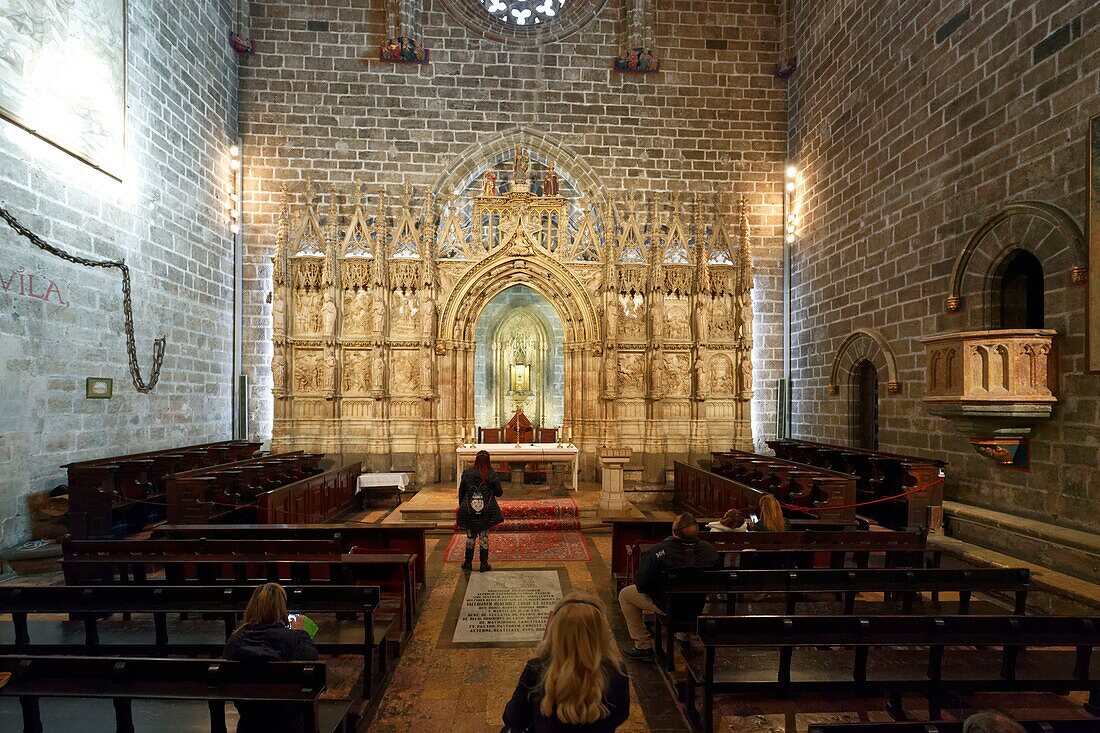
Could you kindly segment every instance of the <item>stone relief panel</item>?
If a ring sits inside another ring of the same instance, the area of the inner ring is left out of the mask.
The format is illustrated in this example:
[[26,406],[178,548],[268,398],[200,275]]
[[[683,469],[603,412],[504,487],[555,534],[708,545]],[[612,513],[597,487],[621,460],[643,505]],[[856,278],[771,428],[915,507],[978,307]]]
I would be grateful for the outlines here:
[[691,328],[689,318],[690,305],[686,297],[666,297],[666,316],[665,321],[667,340],[675,342],[691,342]]
[[688,397],[690,392],[690,366],[688,354],[674,352],[668,354],[665,359],[667,366],[666,374],[667,396],[672,397]]
[[711,314],[711,339],[718,342],[733,342],[737,335],[737,322],[731,296],[722,296],[714,299],[710,310]]
[[294,367],[294,393],[299,394],[313,394],[320,393],[323,387],[324,355],[321,350],[301,350],[296,353]]
[[344,292],[344,320],[342,332],[343,336],[365,336],[369,334],[371,318],[370,313],[370,295],[366,289],[356,289]]
[[639,397],[644,395],[645,389],[644,382],[645,366],[645,358],[643,354],[630,352],[621,354],[619,358],[619,384],[621,397]]
[[371,391],[370,352],[363,350],[346,350],[344,354],[344,358],[342,370],[342,390],[344,394],[366,395]]
[[730,396],[736,391],[736,378],[732,362],[726,354],[716,354],[710,359],[709,370],[711,377],[711,385],[712,395],[725,397]]
[[416,338],[419,334],[419,329],[417,323],[418,303],[414,293],[396,291],[391,294],[392,311],[391,336],[398,338]]
[[393,368],[391,377],[392,393],[400,395],[414,395],[419,392],[421,385],[420,351],[403,350],[394,352],[392,360]]
[[321,313],[322,297],[320,292],[307,290],[295,290],[295,316],[294,320],[295,334],[303,336],[320,334],[322,327],[322,318]]

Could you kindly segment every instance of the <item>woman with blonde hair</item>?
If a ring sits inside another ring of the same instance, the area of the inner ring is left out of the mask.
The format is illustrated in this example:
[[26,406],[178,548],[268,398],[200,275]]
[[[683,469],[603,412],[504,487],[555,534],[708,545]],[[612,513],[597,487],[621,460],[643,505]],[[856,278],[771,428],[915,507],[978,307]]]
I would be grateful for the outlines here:
[[628,719],[630,702],[629,678],[625,674],[619,652],[601,603],[594,595],[572,593],[557,604],[551,616],[545,637],[536,651],[537,656],[526,664],[512,699],[506,706],[503,717],[506,730],[536,733],[611,733]]
[[[310,637],[302,628],[303,620],[297,615],[292,621],[288,615],[286,590],[277,583],[267,583],[256,588],[246,608],[243,621],[227,642],[222,656],[230,660],[251,662],[306,661],[318,659],[318,652]],[[240,701],[235,703],[240,715],[237,733],[267,733],[272,730],[287,731],[306,731],[305,720],[299,705]]]
[[751,529],[758,531],[786,531],[788,526],[783,514],[782,508],[777,498],[769,493],[760,498],[758,505],[759,518]]

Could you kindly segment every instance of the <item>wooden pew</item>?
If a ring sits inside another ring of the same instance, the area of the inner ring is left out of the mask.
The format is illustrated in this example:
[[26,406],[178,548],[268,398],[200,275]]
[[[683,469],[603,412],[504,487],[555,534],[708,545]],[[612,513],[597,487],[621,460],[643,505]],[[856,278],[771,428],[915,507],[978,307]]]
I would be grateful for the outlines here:
[[924,491],[911,494],[902,498],[861,507],[861,512],[876,519],[883,526],[908,528],[927,527],[935,530],[942,526],[942,508],[945,461],[941,460],[853,448],[819,442],[790,439],[779,439],[766,442],[778,457],[844,472],[857,476],[858,501],[865,502],[898,495],[919,487],[925,487]]
[[[940,552],[927,549],[927,536],[922,532],[812,531],[780,532],[709,532],[701,535],[702,539],[714,544],[721,554],[733,557],[747,550],[762,553],[785,555],[784,564],[803,568],[809,563],[831,567],[843,567],[850,553],[856,567],[868,567],[872,555],[882,555],[886,567],[938,567]],[[641,552],[650,545],[671,535],[670,522],[650,520],[616,520],[612,523],[612,573],[619,587],[630,584]]]
[[171,473],[250,458],[261,446],[259,442],[224,441],[71,463],[61,466],[67,470],[70,506],[67,522],[70,533],[78,537],[109,537],[116,526],[122,535],[139,529],[151,519],[156,521],[164,518],[165,488],[164,478]]
[[[855,508],[829,509],[830,506],[846,506],[854,504],[857,496],[855,478],[851,475],[814,466],[743,451],[730,450],[712,453],[712,472],[774,495],[785,505],[804,507],[815,510],[803,516],[851,520],[855,517]],[[795,517],[803,513],[796,510],[789,510],[788,514]]]
[[[808,733],[963,733],[964,720],[956,720],[946,721],[903,721],[868,723],[812,724],[808,728]],[[1027,733],[1096,733],[1100,728],[1100,720],[1083,718],[1071,719],[1015,719]]]
[[256,497],[257,511],[257,522],[261,524],[271,524],[327,522],[345,515],[357,508],[357,479],[361,472],[361,463],[355,462],[260,494]]
[[[416,601],[413,584],[415,558],[411,554],[395,552],[365,554],[301,553],[279,556],[258,551],[250,553],[239,548],[231,554],[197,554],[190,552],[144,556],[131,552],[117,553],[75,554],[63,557],[62,568],[67,584],[98,585],[237,585],[270,582],[297,585],[324,583],[339,585],[356,584],[379,585],[385,593],[391,593],[401,601],[402,635],[407,638],[414,625]],[[153,578],[154,574],[163,568],[163,580]]]
[[[756,508],[762,496],[775,492],[756,487],[714,472],[677,461],[674,465],[674,500],[676,504],[698,516],[722,516],[728,509],[737,509],[746,514]],[[787,476],[788,482],[775,490],[785,498],[784,503],[806,506],[807,512],[785,510],[785,514],[791,517],[797,516],[826,523],[853,522],[855,518],[854,502],[856,495],[854,480],[842,474],[800,465],[797,476]],[[762,466],[778,465],[774,459],[754,456]],[[804,494],[795,494],[788,481],[792,479]]]
[[[300,706],[305,715],[308,730],[318,733],[342,732],[350,703],[346,700],[320,702],[318,698],[325,688],[326,668],[322,662],[275,662],[259,664],[218,660],[94,657],[41,657],[10,655],[0,657],[0,672],[11,673],[11,679],[0,690],[0,699],[18,698],[22,711],[24,733],[42,733],[41,700],[53,698],[109,699],[113,701],[117,731],[134,731],[132,703],[136,700],[208,701],[211,733],[226,733],[225,703],[233,701],[279,702]],[[91,716],[89,720],[67,721],[67,733],[103,732],[99,722]]]
[[[1091,650],[1100,640],[1100,617],[988,616],[700,616],[696,630],[701,644],[679,650],[686,664],[688,710],[696,719],[696,689],[703,687],[702,731],[709,733],[714,730],[714,704],[716,695],[746,695],[765,712],[768,696],[797,697],[808,706],[813,698],[885,696],[889,700],[887,708],[895,718],[903,718],[902,693],[921,693],[927,698],[929,718],[938,718],[946,695],[985,692],[1049,692],[1063,695],[1073,691],[1087,691],[1094,706],[1100,697],[1100,664],[1093,662]],[[721,651],[736,648],[734,656]]]
[[[785,604],[785,614],[795,615],[798,603],[816,605],[833,602],[837,596],[843,596],[843,614],[848,615],[855,613],[856,596],[861,593],[882,593],[885,603],[873,605],[896,610],[900,596],[900,613],[912,614],[922,593],[930,593],[934,599],[942,592],[959,593],[957,615],[970,614],[973,594],[1009,593],[1015,598],[1012,613],[1024,616],[1031,575],[1028,569],[875,569],[740,570],[681,571],[669,575],[661,605],[665,615],[655,615],[656,650],[670,671],[673,660],[672,651],[674,633],[695,631],[698,614],[688,614],[681,599],[693,597],[711,597],[724,593],[727,616],[736,614],[738,596],[750,594],[767,594],[780,597]],[[936,603],[929,611],[944,613]]]
[[326,524],[243,524],[221,525],[161,525],[153,530],[152,537],[163,539],[198,539],[202,538],[241,541],[272,540],[305,540],[322,539],[334,541],[342,554],[347,554],[357,547],[372,551],[397,551],[415,556],[414,585],[418,602],[426,596],[426,531],[435,529],[435,523],[406,523],[387,525],[351,522]]
[[[170,655],[220,657],[225,643],[240,622],[255,586],[93,586],[35,587],[0,585],[0,614],[10,614],[11,633],[0,617],[0,654],[44,655],[161,656]],[[395,619],[376,617],[381,592],[377,586],[314,585],[285,587],[289,610],[308,615],[322,627],[313,641],[322,655],[361,655],[363,659],[363,697],[368,698],[373,690],[373,658],[377,648],[380,679],[388,672],[387,634],[395,625]],[[181,638],[171,638],[168,617],[177,614],[216,614],[224,624],[220,634],[196,634],[192,628]],[[154,624],[126,621],[122,633],[99,622],[106,615],[152,614]],[[75,630],[71,622],[35,618],[28,623],[28,614],[71,615],[81,625]],[[318,618],[317,614],[361,615],[361,620],[347,622]]]
[[165,481],[169,522],[175,524],[202,524],[214,522],[230,522],[255,521],[258,497],[265,492],[272,491],[318,474],[339,472],[345,469],[333,469],[329,472],[322,472],[319,463],[323,455],[296,451],[200,468],[168,476]]

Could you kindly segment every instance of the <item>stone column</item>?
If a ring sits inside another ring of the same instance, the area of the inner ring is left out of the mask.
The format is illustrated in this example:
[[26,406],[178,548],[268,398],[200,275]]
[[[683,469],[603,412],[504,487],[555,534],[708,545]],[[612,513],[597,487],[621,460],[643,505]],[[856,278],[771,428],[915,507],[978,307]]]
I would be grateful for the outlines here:
[[631,460],[633,449],[626,447],[604,447],[599,449],[599,460],[601,468],[601,488],[599,502],[599,510],[601,514],[627,511],[627,506],[624,491],[624,466]]

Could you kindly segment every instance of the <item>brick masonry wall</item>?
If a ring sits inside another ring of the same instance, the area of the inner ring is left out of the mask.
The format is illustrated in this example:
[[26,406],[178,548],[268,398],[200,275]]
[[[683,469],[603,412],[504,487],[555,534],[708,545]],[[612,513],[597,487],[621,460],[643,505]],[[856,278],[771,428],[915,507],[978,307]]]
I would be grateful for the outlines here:
[[[148,378],[154,337],[165,334],[169,341],[160,383],[151,395],[140,395],[130,383],[122,324],[120,279],[116,271],[91,270],[39,253],[5,226],[0,233],[0,277],[7,280],[21,269],[36,276],[38,294],[53,280],[69,306],[18,296],[18,278],[0,300],[0,548],[29,539],[26,493],[51,488],[65,479],[61,463],[228,438],[231,432],[232,244],[222,207],[228,170],[228,148],[235,134],[238,96],[236,60],[225,39],[235,5],[229,0],[194,0],[180,4],[159,0],[129,0],[126,174],[120,184],[7,123],[0,121],[0,202],[42,237],[75,253],[97,259],[124,259],[131,268],[139,357],[144,376]],[[85,378],[89,376],[114,378],[113,400],[85,400]]]
[[843,338],[858,327],[879,329],[897,355],[903,394],[886,395],[884,374],[880,374],[880,449],[947,458],[950,498],[1072,526],[1096,528],[1095,503],[1100,496],[1100,430],[1097,425],[1100,376],[1084,374],[1085,291],[1046,262],[1046,326],[1060,332],[1060,402],[1054,417],[1033,433],[1031,473],[1003,469],[972,452],[961,432],[923,411],[924,336],[963,329],[943,312],[953,262],[973,231],[1008,203],[1025,199],[1043,201],[1064,209],[1084,228],[1086,196],[1085,140],[1088,116],[1100,113],[1100,6],[1090,0],[1031,1],[959,0],[796,0],[794,30],[800,67],[791,84],[789,149],[801,170],[802,224],[794,251],[793,335],[794,435],[845,443],[849,435],[847,375],[837,397],[826,394],[830,367]]
[[[555,40],[490,40],[475,32],[479,25],[459,23],[444,0],[424,0],[423,41],[431,55],[427,66],[397,66],[375,60],[385,32],[384,3],[330,0],[302,4],[279,1],[249,3],[251,30],[258,52],[242,66],[241,114],[246,166],[246,370],[252,380],[250,434],[267,439],[271,431],[270,263],[280,186],[301,192],[305,175],[344,186],[356,176],[371,190],[384,183],[393,197],[406,179],[422,192],[468,161],[462,153],[500,135],[529,129],[555,139],[609,190],[622,191],[629,180],[642,190],[716,191],[720,186],[751,201],[756,273],[756,387],[754,419],[760,438],[774,421],[773,383],[781,363],[779,263],[783,165],[786,145],[786,87],[771,74],[779,53],[779,2],[660,0],[655,34],[663,72],[650,76],[619,75],[609,69],[619,49],[620,3],[575,0],[565,12],[594,13],[594,19],[571,36]],[[577,161],[557,160],[567,172]],[[491,29],[494,22],[485,15],[482,27]]]

